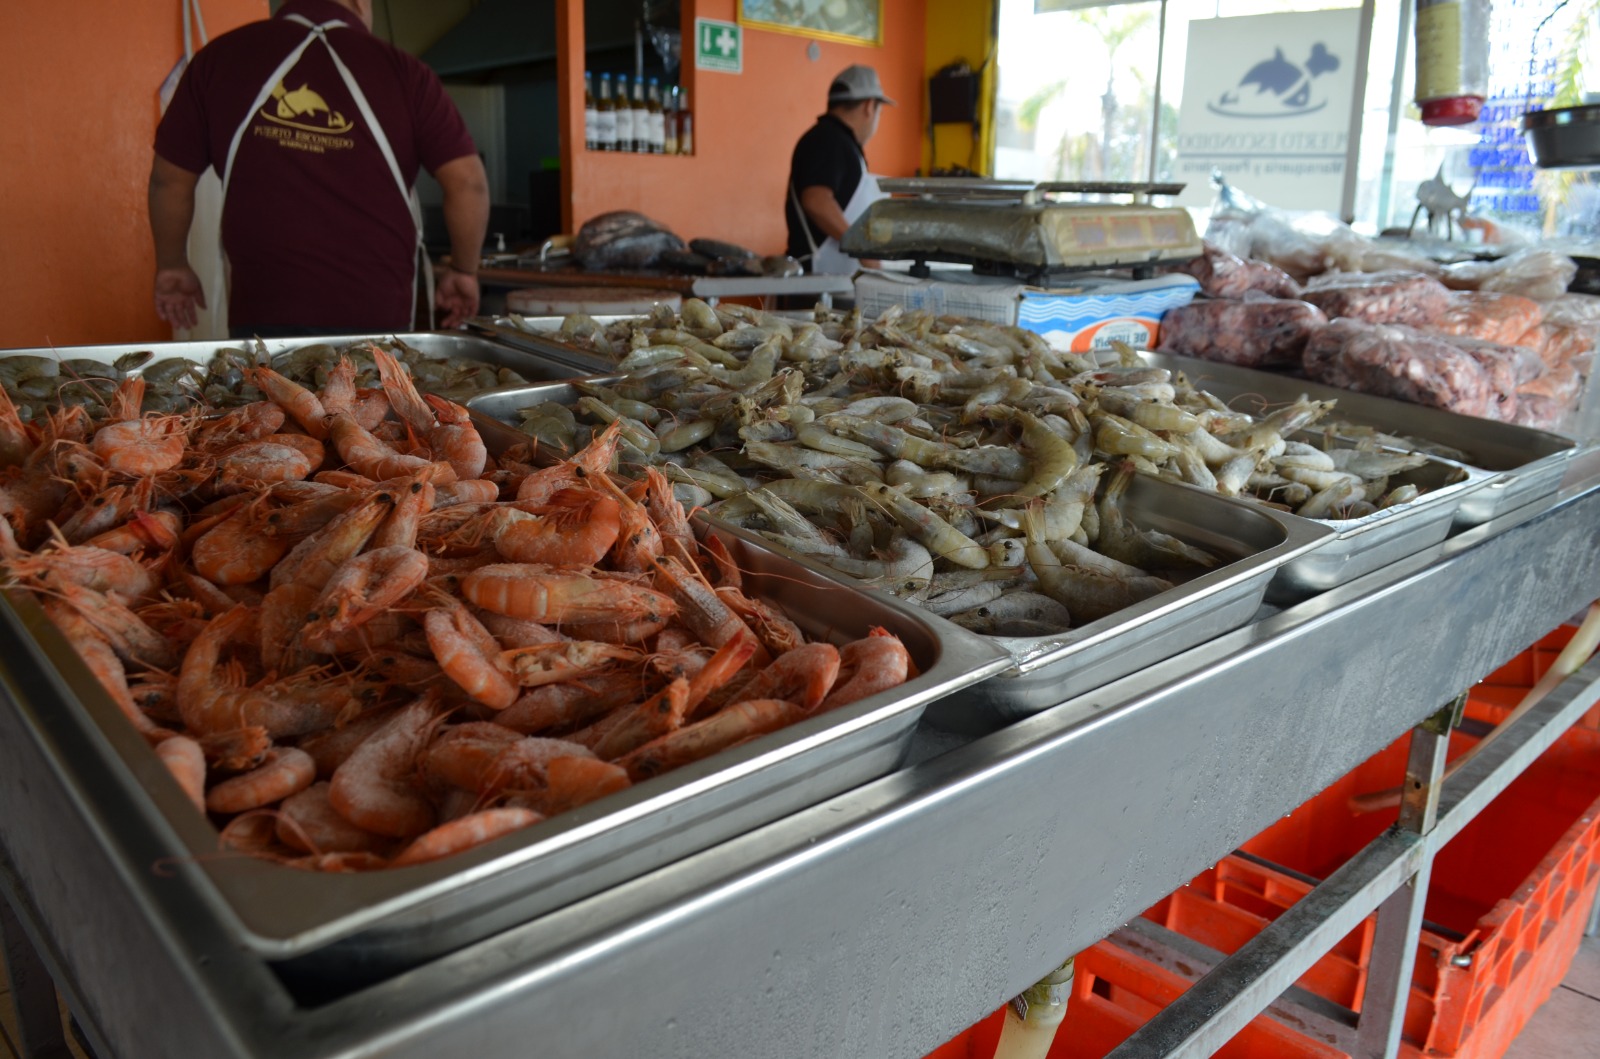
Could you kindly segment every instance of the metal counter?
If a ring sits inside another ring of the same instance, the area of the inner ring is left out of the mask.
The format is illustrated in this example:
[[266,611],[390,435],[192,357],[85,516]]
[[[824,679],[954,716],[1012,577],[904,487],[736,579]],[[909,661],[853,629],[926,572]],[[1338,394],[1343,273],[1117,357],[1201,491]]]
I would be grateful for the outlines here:
[[216,1057],[523,1056],[535,1040],[541,1055],[767,1056],[919,1057],[1140,911],[1382,747],[1600,594],[1600,485],[1593,459],[1578,461],[1582,482],[1286,610],[1266,609],[1256,621],[1133,675],[968,743],[943,744],[922,733],[911,767],[356,993],[315,1006],[297,1006],[259,958],[229,945],[210,909],[187,906],[153,857],[166,837],[115,825],[116,780],[83,765],[102,752],[71,726],[23,723],[28,685],[0,664],[0,886],[103,1058],[184,1055]]

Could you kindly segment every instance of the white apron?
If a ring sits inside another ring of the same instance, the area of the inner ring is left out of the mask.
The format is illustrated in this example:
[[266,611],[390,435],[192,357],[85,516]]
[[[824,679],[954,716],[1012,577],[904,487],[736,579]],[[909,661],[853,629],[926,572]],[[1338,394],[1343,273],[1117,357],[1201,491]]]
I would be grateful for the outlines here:
[[[791,182],[790,190],[808,245],[811,249],[811,274],[852,275],[860,265],[856,260],[843,252],[837,240],[831,236],[825,237],[820,244],[815,239],[809,218],[800,202],[797,191]],[[847,224],[852,224],[874,202],[884,197],[876,176],[869,173],[863,157],[861,177],[854,192],[842,211]]]
[[[309,31],[307,37],[284,59],[264,84],[233,136],[221,173],[221,198],[224,203],[234,167],[235,156],[255,116],[271,96],[274,88],[294,67],[308,47],[316,40],[322,43],[369,129],[389,169],[397,191],[406,201],[413,220],[416,254],[422,265],[427,301],[430,329],[434,324],[434,280],[431,265],[424,250],[421,208],[415,189],[407,186],[386,136],[359,85],[326,36],[326,30],[348,26],[342,19],[316,24],[303,16],[291,14],[284,19],[306,26]],[[221,293],[220,305],[227,306],[228,282],[225,255],[219,254],[219,266],[214,271],[210,290]],[[411,279],[412,304],[406,327],[410,327],[416,311],[416,272]],[[219,227],[217,236],[219,247],[221,235]]]

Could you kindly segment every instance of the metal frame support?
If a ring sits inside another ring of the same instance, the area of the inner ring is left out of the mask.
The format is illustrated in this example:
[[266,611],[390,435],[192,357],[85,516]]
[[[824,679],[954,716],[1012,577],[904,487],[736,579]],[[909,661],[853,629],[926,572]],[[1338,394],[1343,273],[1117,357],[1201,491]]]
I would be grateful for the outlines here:
[[1200,1059],[1216,1052],[1305,973],[1324,954],[1375,910],[1381,910],[1355,1054],[1363,1057],[1396,1055],[1431,858],[1600,698],[1600,661],[1597,657],[1549,693],[1523,716],[1500,726],[1469,763],[1448,778],[1443,777],[1444,751],[1464,698],[1435,713],[1413,731],[1400,821],[1372,842],[1111,1052],[1107,1059]]
[[[1359,1059],[1393,1059],[1397,1054],[1431,872],[1431,858],[1424,858],[1413,875],[1379,906],[1366,987],[1357,1026],[1355,1056]],[[1396,829],[1425,837],[1436,825],[1450,732],[1463,715],[1466,698],[1465,693],[1413,729]]]
[[42,960],[24,931],[8,900],[0,896],[0,938],[19,1038],[17,1044],[24,1059],[71,1059],[54,983]]

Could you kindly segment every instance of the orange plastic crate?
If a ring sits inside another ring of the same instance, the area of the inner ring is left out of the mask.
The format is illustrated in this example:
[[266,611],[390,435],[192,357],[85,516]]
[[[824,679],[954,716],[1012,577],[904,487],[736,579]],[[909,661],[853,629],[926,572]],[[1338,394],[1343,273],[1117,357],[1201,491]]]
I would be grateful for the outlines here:
[[[1459,941],[1425,930],[1421,938],[1403,1030],[1402,1054],[1417,1058],[1488,1059],[1500,1056],[1570,967],[1600,883],[1600,724],[1598,707],[1531,766],[1435,858],[1425,916],[1465,937]],[[1399,785],[1410,739],[1404,736],[1242,847],[1245,851],[1307,876],[1325,877],[1395,821],[1397,810],[1358,815],[1348,806],[1352,795]],[[1179,994],[1187,982],[1105,941],[1079,955],[1072,1003],[1050,1054],[1051,1059],[1086,1059],[1103,1056]],[[1145,912],[1145,917],[1225,953],[1232,953],[1312,888],[1304,879],[1231,855]],[[1573,632],[1567,627],[1552,633],[1473,690],[1466,705],[1468,718],[1498,724],[1547,669]],[[1362,1003],[1374,921],[1371,917],[1314,965],[1297,985],[1357,1011]],[[1217,1054],[1234,1059],[1264,1056],[1313,1059],[1344,1054],[1262,1015]],[[933,1054],[940,1059],[991,1059],[1004,1016],[1003,1008]],[[1452,757],[1476,742],[1458,731],[1451,738]]]

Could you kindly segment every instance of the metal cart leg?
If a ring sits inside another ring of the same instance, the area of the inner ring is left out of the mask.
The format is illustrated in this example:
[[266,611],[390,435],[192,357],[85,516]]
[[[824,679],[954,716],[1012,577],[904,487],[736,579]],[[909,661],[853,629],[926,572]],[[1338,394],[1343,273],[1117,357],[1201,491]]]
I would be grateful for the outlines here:
[[4,957],[18,1029],[20,1051],[23,1059],[71,1059],[54,984],[38,954],[24,932],[8,901],[0,896],[0,941],[4,947]]
[[[1411,877],[1379,906],[1366,988],[1357,1028],[1357,1044],[1354,1054],[1361,1059],[1393,1059],[1398,1051],[1431,871],[1431,858],[1423,857]],[[1397,828],[1421,836],[1432,831],[1436,823],[1442,777],[1445,769],[1450,732],[1465,706],[1464,695],[1413,729]]]

